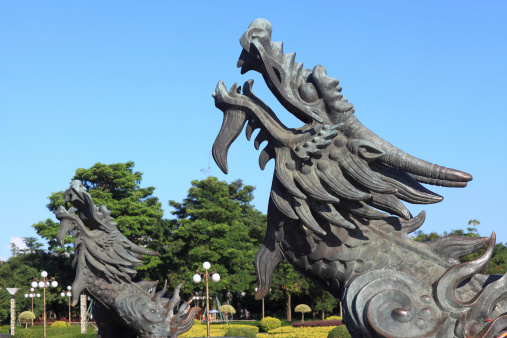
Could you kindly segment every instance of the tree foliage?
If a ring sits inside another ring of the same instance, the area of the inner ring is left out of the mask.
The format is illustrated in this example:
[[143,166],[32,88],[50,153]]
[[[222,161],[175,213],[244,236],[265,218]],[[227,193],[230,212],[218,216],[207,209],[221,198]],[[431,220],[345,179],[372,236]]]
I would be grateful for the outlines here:
[[[55,277],[60,285],[55,289],[51,287],[46,290],[47,310],[49,314],[55,314],[59,317],[67,313],[67,305],[64,299],[59,296],[61,290],[67,285],[71,285],[74,277],[68,258],[64,256],[56,256],[39,249],[33,252],[28,249],[21,251],[16,255],[9,258],[9,260],[0,266],[0,285],[2,288],[15,287],[20,289],[14,296],[16,300],[16,305],[18,309],[31,309],[32,298],[23,296],[30,293],[31,283],[35,278],[40,279],[42,271],[47,271],[49,277]],[[9,320],[10,314],[10,295],[6,292],[0,292],[0,323],[6,324]],[[36,288],[34,294],[40,293],[42,297],[33,297],[35,318],[42,316],[43,308],[42,289]],[[41,244],[31,238],[25,238],[25,243],[32,241],[33,248],[40,248]]]
[[[266,225],[266,216],[252,206],[254,186],[244,185],[240,179],[229,184],[214,177],[210,177],[200,181],[193,181],[186,198],[181,203],[172,200],[168,203],[175,209],[171,213],[177,217],[173,222],[170,251],[177,267],[169,276],[174,286],[181,280],[191,280],[197,269],[202,269],[202,263],[206,261],[211,262],[211,270],[216,269],[222,278],[219,283],[209,282],[210,294],[220,294],[224,300],[226,290],[235,294],[247,290],[252,289],[255,282],[255,274],[253,264],[256,251],[264,236]],[[204,282],[201,286],[186,283],[182,290],[188,293],[204,288]]]

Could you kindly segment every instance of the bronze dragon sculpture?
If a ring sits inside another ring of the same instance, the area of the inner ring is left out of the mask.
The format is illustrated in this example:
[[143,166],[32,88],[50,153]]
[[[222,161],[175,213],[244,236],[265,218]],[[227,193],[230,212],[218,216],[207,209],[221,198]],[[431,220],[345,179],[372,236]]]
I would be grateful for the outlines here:
[[94,317],[99,328],[98,337],[104,338],[121,337],[148,337],[152,338],[169,337],[176,337],[192,328],[195,314],[201,310],[197,307],[189,309],[190,300],[181,305],[178,312],[174,314],[174,309],[180,304],[179,292],[183,283],[178,284],[171,300],[162,296],[166,293],[167,279],[162,290],[155,292],[158,281],[142,281],[136,284],[132,280],[136,273],[133,267],[141,266],[143,255],[160,255],[156,252],[136,245],[121,234],[105,205],[96,206],[91,196],[78,180],[72,182],[71,187],[64,192],[64,200],[72,205],[68,210],[61,206],[56,210],[56,216],[60,223],[57,239],[60,245],[64,246],[64,238],[67,233],[71,232],[75,238],[74,245],[75,249],[73,267],[76,271],[76,277],[72,286],[73,294],[73,307],[77,304],[80,295],[84,290],[96,303],[94,310]]
[[[262,75],[268,87],[283,107],[305,124],[296,130],[284,126],[270,108],[252,93],[253,80],[248,80],[241,89],[235,83],[229,91],[220,80],[213,95],[216,107],[224,112],[223,124],[213,146],[213,157],[223,172],[228,173],[227,158],[228,149],[246,125],[246,136],[249,141],[254,130],[261,129],[253,142],[257,150],[262,142],[268,141],[258,159],[262,170],[270,159],[276,160],[268,211],[268,226],[265,239],[256,256],[255,263],[259,286],[257,300],[267,295],[275,267],[285,258],[297,270],[342,300],[346,325],[353,337],[494,337],[507,329],[506,304],[502,302],[507,296],[507,282],[504,276],[486,276],[479,273],[487,267],[495,242],[495,233],[489,239],[448,236],[426,243],[417,243],[406,236],[424,224],[425,212],[413,217],[401,201],[418,204],[428,204],[440,202],[442,198],[419,183],[449,187],[465,187],[473,177],[466,173],[427,162],[405,153],[364,127],[355,116],[353,106],[342,95],[338,80],[328,76],[324,67],[319,65],[310,70],[295,62],[295,53],[284,54],[282,44],[271,40],[272,25],[267,20],[259,19],[252,22],[239,41],[243,49],[238,62],[242,75],[252,69]],[[485,254],[473,262],[459,263],[459,257],[479,250],[487,245]]]

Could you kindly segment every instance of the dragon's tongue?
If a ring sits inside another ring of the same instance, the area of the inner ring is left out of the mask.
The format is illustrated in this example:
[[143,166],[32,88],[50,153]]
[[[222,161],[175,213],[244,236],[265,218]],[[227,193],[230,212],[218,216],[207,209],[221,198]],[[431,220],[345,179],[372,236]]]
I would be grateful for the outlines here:
[[241,132],[246,121],[246,114],[240,110],[226,110],[224,113],[224,119],[219,133],[213,145],[212,154],[215,161],[221,170],[226,174],[228,173],[227,156],[230,145],[231,145]]

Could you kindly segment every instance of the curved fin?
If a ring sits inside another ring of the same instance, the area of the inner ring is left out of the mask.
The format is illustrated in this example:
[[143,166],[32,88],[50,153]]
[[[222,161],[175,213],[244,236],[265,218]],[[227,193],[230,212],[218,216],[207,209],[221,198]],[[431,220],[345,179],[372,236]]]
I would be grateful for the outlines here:
[[314,167],[307,166],[301,170],[306,170],[306,173],[296,171],[294,174],[295,181],[298,183],[302,190],[312,197],[318,200],[328,202],[332,202],[336,203],[339,202],[339,199],[332,195],[328,193],[326,189],[322,185],[318,177],[315,173]]
[[400,220],[401,228],[402,226],[401,233],[406,235],[416,230],[422,226],[425,220],[426,212],[423,210],[416,216],[406,221]]
[[411,219],[411,215],[409,211],[401,201],[395,196],[391,194],[382,194],[375,192],[371,192],[372,197],[373,198],[365,202],[372,206],[381,210],[386,211],[392,214],[397,215],[407,220]]
[[335,225],[344,227],[350,229],[355,229],[356,227],[355,225],[347,220],[334,208],[332,204],[324,203],[313,201],[311,201],[311,207],[316,213],[327,221]]
[[192,307],[188,312],[185,317],[179,324],[173,334],[173,337],[177,337],[182,334],[186,332],[191,328],[194,323],[194,319],[197,314],[201,311],[201,307]]
[[317,174],[322,181],[334,192],[341,197],[351,200],[365,200],[371,198],[370,194],[362,191],[353,186],[343,175],[338,165],[334,162],[334,164],[327,170],[318,170]]
[[472,261],[459,264],[452,267],[443,274],[434,287],[434,297],[441,308],[451,313],[460,313],[467,309],[481,294],[477,295],[469,301],[462,301],[458,299],[455,294],[456,290],[461,282],[487,268],[493,253],[496,237],[494,231],[488,242],[488,247],[484,254],[478,258]]
[[376,209],[372,208],[362,201],[353,201],[341,200],[338,205],[342,208],[355,215],[368,219],[382,219],[390,216],[388,214],[380,211]]
[[375,175],[365,163],[355,155],[350,153],[345,156],[341,157],[339,161],[340,167],[359,184],[375,192],[384,193],[393,193],[397,191],[397,189],[387,183],[383,181]]
[[299,198],[306,199],[306,197],[299,189],[294,182],[293,175],[292,171],[286,168],[287,161],[291,160],[289,153],[290,150],[285,148],[275,148],[276,153],[275,168],[275,175],[279,182],[287,189],[290,194]]
[[256,271],[258,284],[258,289],[254,299],[258,300],[264,298],[269,292],[273,274],[275,269],[283,259],[283,257],[274,242],[275,240],[273,235],[272,238],[272,244],[273,249],[268,249],[265,243],[262,243],[256,254],[254,262],[254,266]]
[[295,213],[289,200],[291,197],[284,193],[283,189],[282,189],[278,180],[276,177],[274,177],[270,197],[277,209],[281,212],[286,216],[292,219],[298,219],[298,217]]
[[314,218],[308,205],[305,200],[300,199],[294,196],[295,208],[296,213],[304,224],[306,226],[310,229],[317,233],[322,235],[326,235],[326,232],[320,227],[318,223]]
[[479,250],[488,244],[489,238],[487,237],[466,237],[449,235],[444,237],[439,238],[432,241],[423,243],[424,246],[429,250],[455,263],[461,257],[477,251]]

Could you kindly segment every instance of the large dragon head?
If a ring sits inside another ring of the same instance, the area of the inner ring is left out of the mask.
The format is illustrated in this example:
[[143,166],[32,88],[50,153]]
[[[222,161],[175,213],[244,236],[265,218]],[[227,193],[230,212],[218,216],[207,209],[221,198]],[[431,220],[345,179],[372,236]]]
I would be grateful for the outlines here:
[[[303,237],[311,238],[308,247],[314,247],[319,243],[324,243],[308,257],[314,261],[330,261],[331,246],[339,246],[352,236],[359,236],[362,230],[355,231],[374,220],[388,220],[397,224],[396,233],[401,237],[423,225],[425,212],[413,217],[401,201],[419,204],[437,203],[444,198],[424,187],[420,183],[450,187],[465,187],[472,178],[470,174],[430,163],[412,156],[397,148],[362,125],[354,115],[353,105],[342,95],[338,80],[328,76],[325,68],[319,64],[310,70],[295,62],[295,53],[284,54],[282,43],[271,41],[272,24],[264,19],[255,19],[240,39],[242,50],[238,63],[243,74],[252,69],[262,75],[268,87],[281,104],[286,109],[303,123],[300,128],[288,128],[279,120],[274,112],[252,92],[253,79],[245,82],[242,90],[235,83],[229,91],[221,80],[213,93],[216,107],[223,111],[224,119],[219,133],[213,145],[212,155],[224,174],[228,172],[227,159],[228,150],[246,124],[246,136],[249,141],[255,128],[260,130],[253,143],[257,150],[262,142],[268,141],[258,159],[262,170],[270,159],[276,159],[270,202],[275,209],[268,211],[268,227],[265,240],[258,252],[255,263],[260,284],[258,298],[266,294],[274,267],[282,260],[279,254],[275,259],[275,243],[287,258],[294,249],[291,245],[305,241]],[[298,270],[308,271],[306,263],[302,261]],[[262,254],[268,245],[270,254]],[[294,237],[292,244],[288,238]]]
[[[298,159],[303,162],[322,155],[322,150],[333,144],[337,148],[347,147],[344,151],[355,153],[367,162],[375,160],[407,172],[419,182],[450,187],[464,187],[472,178],[470,174],[440,166],[418,159],[400,150],[375,134],[365,127],[355,118],[353,106],[341,93],[342,89],[337,79],[328,76],[325,68],[319,64],[310,70],[295,62],[295,53],[283,54],[283,43],[271,41],[272,26],[270,22],[264,19],[255,19],[240,39],[240,43],[243,48],[238,63],[242,74],[252,70],[261,73],[269,89],[287,110],[305,124],[299,128],[287,128],[267,105],[254,95],[252,91],[253,80],[246,81],[242,91],[235,83],[228,92],[224,83],[220,80],[213,94],[216,107],[224,112],[224,121],[213,146],[213,155],[217,164],[224,173],[228,173],[227,156],[229,147],[237,137],[248,120],[246,134],[248,141],[256,128],[261,129],[254,142],[256,149],[264,140],[269,142],[260,155],[259,163],[262,170],[269,159],[276,157],[276,148],[290,147]],[[344,157],[339,154],[335,154],[337,158]]]

